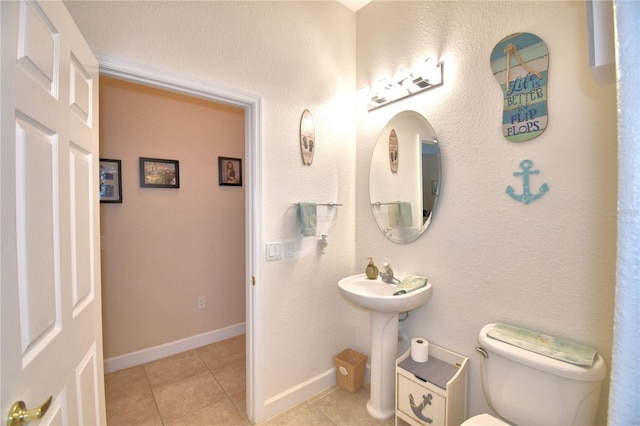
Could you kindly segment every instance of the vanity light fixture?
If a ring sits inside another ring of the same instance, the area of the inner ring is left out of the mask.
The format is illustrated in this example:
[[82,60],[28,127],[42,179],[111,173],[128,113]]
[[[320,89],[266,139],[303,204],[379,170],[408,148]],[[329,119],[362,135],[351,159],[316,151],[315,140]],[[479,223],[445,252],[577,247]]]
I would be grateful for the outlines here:
[[443,62],[438,62],[433,58],[428,58],[414,70],[403,68],[391,79],[382,79],[377,82],[368,93],[368,112],[388,104],[424,91],[443,84]]

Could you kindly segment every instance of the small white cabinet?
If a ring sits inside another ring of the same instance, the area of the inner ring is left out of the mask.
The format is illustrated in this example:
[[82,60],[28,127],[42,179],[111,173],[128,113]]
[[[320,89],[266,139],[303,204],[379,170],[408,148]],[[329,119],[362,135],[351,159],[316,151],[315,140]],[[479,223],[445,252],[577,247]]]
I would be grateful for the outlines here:
[[468,358],[462,356],[430,343],[429,350],[429,360],[424,363],[417,363],[411,360],[409,350],[396,361],[396,425],[421,425],[426,426],[447,425],[458,426],[466,419],[467,411]]

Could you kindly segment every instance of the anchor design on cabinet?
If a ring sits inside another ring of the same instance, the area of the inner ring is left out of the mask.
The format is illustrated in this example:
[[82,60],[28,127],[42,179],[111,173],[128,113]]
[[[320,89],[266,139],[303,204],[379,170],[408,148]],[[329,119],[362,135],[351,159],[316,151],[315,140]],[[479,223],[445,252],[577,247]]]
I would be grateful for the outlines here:
[[433,421],[432,419],[427,417],[422,414],[423,409],[428,405],[432,405],[431,401],[433,397],[431,393],[423,396],[423,402],[419,405],[415,404],[413,395],[409,394],[411,408],[415,416],[419,419],[431,424]]
[[543,183],[540,188],[538,193],[532,194],[530,191],[529,175],[534,174],[539,174],[540,170],[530,170],[533,165],[532,161],[527,159],[520,162],[519,165],[523,172],[514,172],[513,176],[523,176],[523,190],[522,194],[516,194],[514,188],[509,185],[506,190],[507,194],[511,196],[512,198],[525,204],[525,205],[542,197],[549,189],[548,183]]

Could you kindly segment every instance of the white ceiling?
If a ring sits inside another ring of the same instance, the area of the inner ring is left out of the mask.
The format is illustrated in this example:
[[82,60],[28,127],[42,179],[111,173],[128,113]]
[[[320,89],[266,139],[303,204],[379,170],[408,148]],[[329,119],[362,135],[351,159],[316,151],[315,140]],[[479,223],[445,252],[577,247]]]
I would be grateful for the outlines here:
[[338,1],[354,11],[356,11],[363,7],[371,1],[372,0],[338,0]]

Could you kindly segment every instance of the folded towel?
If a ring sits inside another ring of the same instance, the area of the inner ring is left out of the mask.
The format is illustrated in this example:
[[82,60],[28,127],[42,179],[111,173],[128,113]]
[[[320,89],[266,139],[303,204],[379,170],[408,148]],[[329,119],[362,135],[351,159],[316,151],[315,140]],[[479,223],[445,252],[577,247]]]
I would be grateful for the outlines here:
[[399,208],[399,203],[390,203],[387,205],[388,213],[388,226],[391,228],[395,228],[398,226]]
[[591,366],[595,358],[596,351],[583,345],[556,337],[546,335],[521,328],[500,323],[496,323],[487,332],[488,337],[507,343],[538,354],[562,361],[581,366]]
[[410,202],[400,202],[398,207],[399,211],[399,220],[400,226],[406,228],[411,227],[413,223],[412,214],[412,208]]
[[404,278],[396,287],[396,291],[392,295],[399,295],[406,294],[426,286],[428,280],[425,277],[409,275]]
[[297,211],[297,219],[298,223],[302,225],[302,232],[303,236],[312,236],[316,234],[317,216],[317,205],[314,203],[299,203]]

